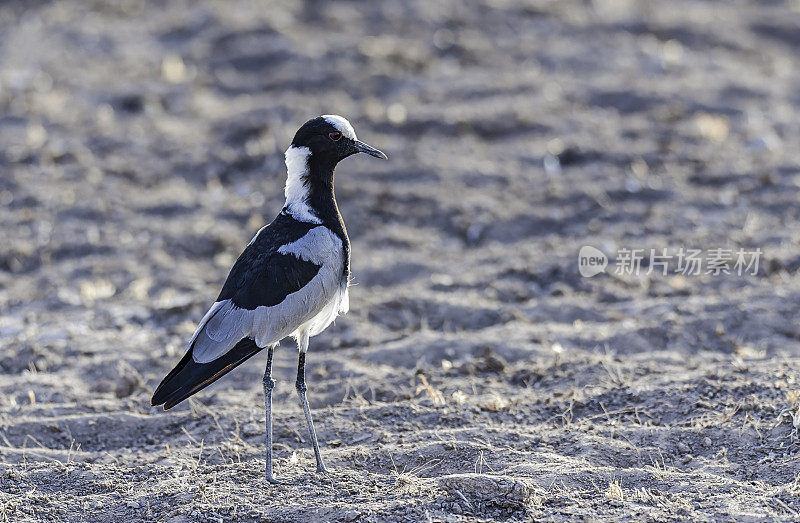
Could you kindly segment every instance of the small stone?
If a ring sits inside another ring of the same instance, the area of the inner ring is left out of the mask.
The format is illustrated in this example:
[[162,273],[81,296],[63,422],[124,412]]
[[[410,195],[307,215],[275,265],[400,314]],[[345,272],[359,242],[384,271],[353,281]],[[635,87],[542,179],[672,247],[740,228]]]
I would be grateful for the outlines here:
[[485,346],[480,349],[477,355],[479,358],[477,364],[478,370],[490,372],[501,373],[504,371],[507,365],[506,361],[499,355],[489,346]]
[[499,412],[507,409],[510,403],[507,399],[496,394],[492,394],[482,403],[481,408],[486,411],[491,412]]
[[538,499],[534,486],[524,479],[507,476],[492,476],[481,474],[456,474],[439,477],[437,481],[439,486],[453,496],[464,497],[474,505],[485,504],[501,508],[507,508],[518,509]]

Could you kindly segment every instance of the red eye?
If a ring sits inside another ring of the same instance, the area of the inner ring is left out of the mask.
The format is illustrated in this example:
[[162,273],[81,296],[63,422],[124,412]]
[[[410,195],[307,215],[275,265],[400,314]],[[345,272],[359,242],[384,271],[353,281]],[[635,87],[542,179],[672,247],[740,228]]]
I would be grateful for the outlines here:
[[342,138],[342,133],[337,131],[336,131],[329,133],[330,140],[337,141]]

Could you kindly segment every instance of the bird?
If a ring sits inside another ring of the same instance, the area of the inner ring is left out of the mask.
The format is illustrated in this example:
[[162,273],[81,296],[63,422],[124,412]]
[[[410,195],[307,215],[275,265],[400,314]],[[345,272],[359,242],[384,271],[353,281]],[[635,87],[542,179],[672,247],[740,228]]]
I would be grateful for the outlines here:
[[299,353],[295,386],[303,409],[316,460],[317,473],[328,473],[322,459],[306,393],[305,362],[310,338],[323,332],[337,316],[349,311],[350,259],[350,242],[334,193],[334,169],[340,161],[359,152],[387,161],[385,153],[357,139],[353,126],[344,117],[337,115],[322,115],[306,122],[299,128],[285,154],[287,174],[284,206],[275,219],[257,232],[233,265],[216,300],[200,321],[182,358],[154,391],[150,404],[168,410],[206,387],[264,349],[268,351],[263,383],[266,419],[266,480],[273,484],[278,482],[273,474],[272,451],[272,391],[275,386],[271,370],[274,349],[283,338],[294,337]]

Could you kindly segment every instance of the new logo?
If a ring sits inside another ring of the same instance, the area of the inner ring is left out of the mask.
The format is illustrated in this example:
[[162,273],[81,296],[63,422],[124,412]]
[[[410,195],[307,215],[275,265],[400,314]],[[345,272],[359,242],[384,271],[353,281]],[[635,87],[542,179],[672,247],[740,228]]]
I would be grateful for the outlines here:
[[608,258],[603,252],[596,248],[591,246],[582,246],[578,255],[578,265],[579,273],[584,277],[589,278],[606,271],[605,270],[608,265]]

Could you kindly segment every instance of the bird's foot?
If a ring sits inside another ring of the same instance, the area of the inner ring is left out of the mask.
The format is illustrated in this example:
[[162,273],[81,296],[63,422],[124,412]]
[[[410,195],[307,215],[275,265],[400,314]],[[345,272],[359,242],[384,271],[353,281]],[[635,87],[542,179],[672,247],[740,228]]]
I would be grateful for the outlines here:
[[270,484],[275,485],[282,484],[282,482],[278,480],[273,476],[271,472],[268,472],[265,476],[266,481]]
[[268,464],[265,470],[265,478],[267,482],[273,485],[279,484],[283,483],[282,482],[276,479],[273,474],[273,467],[271,466],[271,462],[268,462]]
[[324,464],[320,463],[318,463],[316,471],[319,474],[330,474],[329,470],[326,468]]

